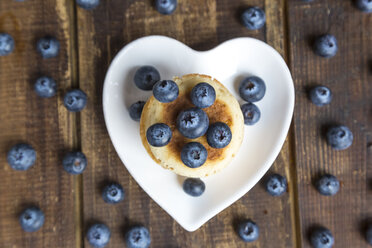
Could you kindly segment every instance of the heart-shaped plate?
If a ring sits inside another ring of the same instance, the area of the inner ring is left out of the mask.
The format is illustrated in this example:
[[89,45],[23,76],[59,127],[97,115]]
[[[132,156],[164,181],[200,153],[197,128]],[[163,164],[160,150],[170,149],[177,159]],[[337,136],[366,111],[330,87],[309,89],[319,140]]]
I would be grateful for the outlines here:
[[[272,47],[261,41],[251,38],[238,38],[227,41],[209,51],[199,52],[174,39],[162,36],[149,36],[135,40],[124,47],[116,56],[110,66],[105,79],[103,93],[103,108],[106,125],[113,144],[120,158],[132,176],[148,195],[179,223],[184,228],[189,231],[194,231],[214,216],[247,193],[260,179],[270,167],[279,153],[284,142],[290,125],[294,106],[294,87],[290,72],[284,60]],[[190,73],[197,73],[210,75],[223,83],[238,100],[242,104],[237,89],[240,82],[245,76],[254,75],[261,77],[266,82],[266,93],[264,98],[255,104],[261,109],[261,119],[255,126],[245,126],[244,138],[239,152],[230,165],[219,173],[203,179],[207,188],[201,197],[192,197],[183,192],[182,183],[184,179],[156,164],[147,153],[141,142],[139,131],[139,123],[130,119],[128,108],[134,102],[140,100],[146,100],[152,92],[141,91],[133,83],[134,72],[142,65],[152,65],[158,69],[162,79],[168,79]]]

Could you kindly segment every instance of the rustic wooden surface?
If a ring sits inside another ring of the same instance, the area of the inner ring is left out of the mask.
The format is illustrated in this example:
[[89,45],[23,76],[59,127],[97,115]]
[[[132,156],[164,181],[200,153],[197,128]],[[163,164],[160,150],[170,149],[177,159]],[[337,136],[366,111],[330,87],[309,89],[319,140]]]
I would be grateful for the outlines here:
[[[88,11],[77,7],[73,0],[27,0],[20,2],[6,0],[0,2],[0,32],[8,32],[16,39],[16,49],[13,54],[0,58],[0,233],[0,247],[90,247],[84,237],[86,226],[95,221],[106,223],[113,233],[108,247],[124,247],[124,232],[130,225],[139,223],[149,227],[154,247],[309,247],[308,233],[315,225],[324,225],[334,233],[337,247],[367,247],[362,231],[368,218],[372,216],[370,193],[372,172],[368,167],[372,158],[372,111],[371,106],[372,86],[367,82],[372,80],[372,52],[372,14],[363,14],[354,8],[349,0],[331,0],[306,3],[299,0],[248,0],[244,1],[218,0],[180,0],[176,12],[170,16],[162,16],[154,10],[151,0],[124,1],[114,0],[102,1],[96,9]],[[250,192],[193,233],[185,231],[153,201],[144,192],[131,177],[116,154],[107,133],[103,118],[101,97],[104,77],[111,60],[124,45],[137,38],[153,34],[165,35],[178,39],[196,50],[207,50],[233,37],[248,36],[263,40],[278,50],[290,65],[296,88],[296,106],[293,125],[281,152],[268,174],[276,172],[285,175],[290,183],[288,193],[281,197],[271,197],[264,190],[262,180]],[[11,146],[20,141],[27,142],[34,146],[38,153],[37,164],[27,172],[14,172],[6,162],[6,153]],[[355,141],[351,149],[336,152],[329,148],[322,137],[326,126],[333,123],[346,124],[353,130]],[[16,217],[25,205],[36,204],[46,212],[46,224],[36,233],[23,233]],[[322,59],[313,54],[309,44],[314,37],[325,32],[332,32],[339,40],[340,51],[333,59]],[[61,159],[65,151],[80,148],[88,158],[88,167],[82,176],[70,176],[61,169]],[[265,27],[258,31],[248,31],[239,22],[239,15],[246,6],[259,6],[265,9],[267,20]],[[311,181],[323,172],[334,173],[341,181],[341,191],[335,197],[323,197],[315,191]],[[88,105],[80,114],[68,113],[62,103],[63,92],[72,87],[81,87],[88,95]],[[252,218],[260,227],[260,239],[250,244],[243,243],[233,231],[233,222],[242,217]],[[56,36],[61,41],[61,53],[56,59],[43,60],[35,51],[35,40],[47,34]],[[32,84],[37,77],[45,74],[54,77],[58,83],[59,95],[51,99],[39,99],[33,91]],[[309,86],[323,84],[330,87],[335,95],[331,105],[321,108],[312,105],[307,98],[306,92]],[[126,200],[114,207],[104,203],[101,197],[102,184],[109,181],[121,182],[126,191]]]

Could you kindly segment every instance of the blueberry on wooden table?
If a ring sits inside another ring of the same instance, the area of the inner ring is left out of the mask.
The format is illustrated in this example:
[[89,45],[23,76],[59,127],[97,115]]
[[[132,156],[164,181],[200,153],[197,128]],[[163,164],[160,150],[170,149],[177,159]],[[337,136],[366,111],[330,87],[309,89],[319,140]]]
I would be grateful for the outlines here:
[[110,183],[104,187],[102,194],[103,200],[107,203],[111,204],[115,204],[120,202],[124,200],[125,194],[123,187],[120,184],[116,183]]
[[32,166],[33,166],[36,160],[36,152],[33,148],[33,147],[27,144],[24,144],[20,143],[22,144],[17,144],[15,145],[8,151],[7,156],[7,161],[10,166],[15,170],[17,170],[22,171],[27,170]]
[[319,178],[316,183],[316,187],[320,194],[327,196],[331,196],[336,194],[339,190],[340,186],[340,184],[338,180],[335,176],[328,174],[326,174]]
[[251,103],[246,103],[241,106],[242,114],[243,114],[244,122],[245,125],[253,125],[257,123],[260,119],[261,115],[261,113],[259,109],[255,104]]
[[98,6],[100,2],[100,0],[76,0],[77,5],[82,8],[88,10],[90,10]]
[[59,41],[55,38],[50,36],[45,36],[47,37],[42,38],[37,41],[37,50],[43,58],[47,58],[45,59],[56,57],[59,53],[60,45]]
[[153,94],[155,98],[156,99],[160,102],[164,103],[168,103],[173,101],[176,100],[179,94],[179,88],[177,84],[174,81],[170,80],[161,80],[156,83],[153,87]]
[[283,194],[287,191],[287,182],[286,178],[278,174],[273,174],[267,179],[266,184],[266,189],[269,194],[273,196],[279,196]]
[[155,7],[158,12],[165,15],[169,15],[173,13],[176,9],[177,5],[177,0],[155,0]]
[[255,30],[259,29],[263,27],[266,21],[266,17],[265,13],[261,8],[257,7],[250,7],[243,12],[241,16],[241,21],[244,26],[248,29],[251,30]]
[[34,89],[37,95],[43,98],[48,98],[52,97],[56,94],[57,90],[57,85],[54,79],[51,78],[46,76],[44,76],[37,79],[34,85]]
[[183,189],[185,193],[189,195],[194,197],[198,197],[202,195],[204,193],[206,186],[205,188],[205,184],[201,179],[197,178],[187,178],[183,183]]
[[355,0],[355,4],[361,11],[369,13],[372,12],[372,0]]
[[353,141],[353,135],[351,131],[348,127],[341,125],[337,126],[333,126],[328,129],[326,134],[327,142],[333,149],[338,150],[344,150],[351,146]]
[[242,80],[239,86],[239,91],[240,97],[244,100],[248,102],[255,102],[259,101],[264,97],[266,90],[266,86],[264,82],[260,77],[254,76],[249,76],[251,77],[247,77]]
[[331,91],[328,87],[324,86],[316,86],[310,90],[309,95],[311,102],[317,106],[323,106],[329,104],[332,100],[333,95]]
[[176,124],[177,128],[181,134],[187,138],[192,139],[194,139],[204,135],[207,131],[209,126],[209,119],[206,113],[201,109],[197,107],[192,107],[194,108],[186,109],[184,110],[179,113],[177,117]]
[[368,244],[372,245],[372,224],[369,224],[366,231],[365,236],[366,234],[366,240],[368,243]]
[[65,171],[71,174],[75,175],[83,173],[87,165],[87,161],[86,157],[82,152],[76,151],[74,152],[70,152],[65,155],[63,159],[62,164],[64,168]]
[[146,132],[146,136],[148,143],[152,146],[157,147],[161,147],[167,145],[170,141],[172,137],[172,132],[169,126],[163,123],[156,123],[149,127]]
[[314,52],[318,55],[322,57],[329,58],[335,56],[338,50],[338,46],[336,37],[332,35],[328,34],[316,38],[314,45]]
[[190,97],[193,104],[197,107],[202,108],[206,108],[214,104],[216,98],[216,94],[215,90],[210,84],[203,82],[201,82],[194,86],[192,90],[191,89]]
[[134,78],[134,82],[137,87],[142,90],[148,91],[152,90],[154,85],[160,80],[160,75],[158,71],[155,67],[147,65],[145,66],[141,66],[135,73]]
[[207,141],[210,146],[214,148],[223,148],[227,146],[230,142],[232,138],[232,134],[231,130],[227,124],[221,122],[217,122],[212,124],[211,124],[208,129],[206,136]]
[[43,226],[45,218],[43,211],[37,207],[29,207],[23,211],[19,217],[19,221],[21,226],[24,231],[29,232],[34,232],[38,230]]
[[87,97],[86,93],[79,89],[75,89],[67,91],[64,97],[64,105],[68,111],[73,112],[78,112],[82,110],[83,110],[86,105],[87,101]]
[[331,248],[334,244],[334,238],[332,234],[328,229],[322,227],[316,228],[318,229],[313,230],[310,236],[310,241],[313,248]]
[[150,234],[147,228],[143,226],[135,226],[131,228],[130,228],[126,234],[125,235],[125,239],[126,247],[129,248],[147,248],[149,247],[151,243],[151,239]]
[[254,222],[252,220],[248,219],[249,220],[244,220],[240,222],[237,226],[237,232],[239,236],[243,241],[248,242],[252,242],[257,240],[259,236],[259,229],[258,225]]
[[11,35],[10,35],[6,33],[0,33],[0,56],[5,56],[10,54],[14,50],[15,44],[14,40]]
[[141,116],[145,103],[145,101],[138,101],[132,104],[131,105],[129,109],[129,114],[132,120],[136,121],[140,121]]
[[181,159],[183,163],[187,166],[191,168],[197,168],[201,166],[206,162],[208,155],[208,153],[206,149],[203,145],[198,142],[191,142],[184,145],[181,151]]
[[99,223],[91,226],[89,228],[86,235],[88,241],[90,245],[96,248],[102,248],[106,246],[109,242],[110,241],[111,233],[110,229],[105,225],[103,224]]

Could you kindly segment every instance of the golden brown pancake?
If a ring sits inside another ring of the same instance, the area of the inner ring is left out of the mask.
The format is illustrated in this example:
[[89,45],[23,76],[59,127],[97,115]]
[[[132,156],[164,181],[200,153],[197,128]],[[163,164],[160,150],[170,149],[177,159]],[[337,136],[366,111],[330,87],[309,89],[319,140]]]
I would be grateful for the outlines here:
[[[140,122],[140,133],[143,145],[153,160],[163,167],[183,176],[192,177],[205,177],[214,174],[226,167],[237,153],[240,147],[244,134],[244,119],[239,104],[235,98],[221,83],[207,75],[193,74],[188,74],[180,78],[176,76],[173,80],[179,85],[179,96],[175,101],[168,103],[162,103],[158,101],[152,95],[148,100],[143,109]],[[208,145],[205,135],[195,139],[189,139],[184,137],[176,128],[176,121],[178,113],[183,110],[194,107],[190,99],[190,93],[193,87],[200,82],[206,82],[213,86],[216,92],[216,100],[212,106],[203,109],[208,115],[210,124],[217,122],[221,122],[225,123],[230,127],[232,134],[232,139],[229,145],[224,148],[217,149]],[[190,168],[183,163],[180,156],[182,148],[185,144],[192,141],[200,142],[207,150],[208,154],[207,161],[201,166],[197,168]],[[146,136],[146,132],[149,127],[156,123],[165,123],[172,129],[172,138],[168,145],[161,147],[153,147],[148,144]]]

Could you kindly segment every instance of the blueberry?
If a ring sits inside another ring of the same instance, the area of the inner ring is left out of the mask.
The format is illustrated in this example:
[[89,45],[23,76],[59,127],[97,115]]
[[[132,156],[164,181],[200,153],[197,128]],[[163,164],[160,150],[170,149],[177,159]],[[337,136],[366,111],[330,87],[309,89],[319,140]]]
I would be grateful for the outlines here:
[[320,194],[327,196],[331,196],[336,194],[339,190],[340,186],[340,184],[338,180],[335,176],[327,174],[324,174],[316,183],[316,187]]
[[67,92],[64,97],[64,105],[66,108],[68,110],[72,112],[78,112],[82,110],[86,105],[87,101],[87,96],[82,90],[78,89],[74,89]]
[[116,183],[110,183],[104,187],[102,194],[103,199],[106,203],[115,204],[120,202],[124,200],[125,194],[123,187],[120,184]]
[[14,146],[8,151],[7,156],[7,160],[10,166],[15,170],[17,170],[22,171],[27,170],[32,166],[33,166],[36,160],[36,152],[30,145],[21,143]]
[[59,52],[60,47],[60,43],[59,42],[56,38],[48,36],[47,37],[41,38],[37,43],[37,50],[41,55],[44,58],[52,58],[57,56]]
[[190,139],[194,139],[204,135],[207,132],[209,124],[209,119],[207,115],[202,109],[196,107],[184,110],[179,113],[176,122],[177,128],[183,136]]
[[177,6],[177,0],[155,0],[155,7],[158,12],[165,15],[169,15],[173,13],[175,10]]
[[81,152],[68,152],[64,157],[62,163],[65,170],[67,172],[74,175],[83,173],[87,165],[87,160],[85,155]]
[[328,129],[326,135],[328,144],[333,148],[337,150],[342,150],[346,149],[352,145],[353,139],[353,135],[349,128],[345,126],[340,125],[338,126],[334,126]]
[[287,189],[287,182],[286,178],[278,174],[273,174],[267,179],[266,184],[266,189],[269,194],[273,196],[279,196],[285,193]]
[[264,97],[266,91],[266,87],[264,81],[260,78],[256,76],[251,76],[243,79],[239,87],[239,93],[242,99],[243,99],[248,102],[256,102],[260,100]]
[[157,123],[150,126],[147,130],[146,135],[148,143],[152,146],[157,147],[161,147],[167,145],[170,141],[172,137],[172,132],[169,126],[163,123]]
[[194,86],[190,94],[192,103],[197,107],[202,108],[206,108],[214,104],[216,98],[216,94],[215,90],[210,84],[203,82]]
[[372,0],[355,0],[355,3],[358,8],[362,11],[369,13],[372,12]]
[[161,80],[156,83],[153,88],[153,94],[155,98],[159,101],[163,103],[168,103],[173,101],[176,100],[179,94],[179,90],[178,86],[174,81],[170,80]]
[[255,104],[251,103],[246,103],[241,106],[242,114],[243,112],[244,121],[245,125],[253,125],[257,123],[260,119],[261,115],[261,113],[259,109]]
[[330,248],[332,247],[334,243],[334,239],[332,233],[328,229],[321,227],[319,227],[311,233],[310,237],[310,241],[313,247],[316,248]]
[[37,79],[34,85],[34,89],[37,95],[44,98],[48,98],[52,97],[56,94],[57,90],[57,85],[54,79],[44,76]]
[[9,54],[14,50],[15,44],[14,40],[11,35],[10,35],[6,33],[0,33],[0,56],[5,56]]
[[95,224],[89,227],[89,228],[86,235],[87,235],[87,239],[90,245],[97,248],[101,248],[106,246],[109,242],[111,236],[111,232],[109,228],[105,225],[100,223],[99,224]]
[[336,55],[338,48],[337,41],[335,37],[335,36],[326,34],[328,35],[319,36],[315,41],[314,48],[315,53],[318,54],[318,55],[326,58],[330,58]]
[[251,30],[255,30],[259,29],[263,27],[266,21],[266,17],[265,13],[261,8],[257,7],[251,7],[247,9],[246,9],[241,16],[241,20],[243,24],[247,29]]
[[137,87],[143,90],[147,90],[148,91],[153,89],[154,84],[158,82],[160,79],[160,75],[156,68],[152,66],[141,66],[136,72],[134,78],[134,82]]
[[144,108],[145,102],[143,101],[137,101],[130,106],[129,110],[129,114],[131,118],[135,121],[140,121],[141,116],[143,108]]
[[321,106],[326,105],[330,103],[332,99],[332,93],[330,89],[324,86],[316,86],[310,90],[310,94],[309,95],[312,102],[317,106]]
[[149,232],[147,228],[143,226],[136,226],[131,228],[130,228],[128,232],[125,235],[126,248],[147,248],[150,246],[151,240]]
[[92,9],[98,6],[100,2],[100,0],[76,0],[77,5],[81,6],[80,7],[85,9],[88,10]]
[[184,192],[191,196],[196,197],[200,196],[204,193],[205,189],[205,183],[201,180],[197,178],[187,178],[183,183],[183,188]]
[[24,231],[29,232],[34,232],[38,230],[43,226],[45,218],[43,211],[37,207],[31,207],[24,210],[19,217],[19,221],[21,226]]
[[248,219],[240,222],[237,227],[237,231],[239,236],[243,241],[248,242],[252,242],[258,239],[259,235],[259,229],[258,225],[254,222],[252,220]]
[[228,125],[224,123],[220,122],[217,122],[209,126],[206,137],[209,145],[214,148],[223,148],[227,146],[230,142],[232,138],[232,134],[230,129]]
[[369,244],[372,245],[372,224],[369,224],[366,231],[366,239]]
[[197,168],[201,166],[206,162],[208,155],[208,153],[205,147],[201,144],[197,142],[191,142],[184,145],[181,151],[181,159],[183,163],[187,166],[191,168]]

